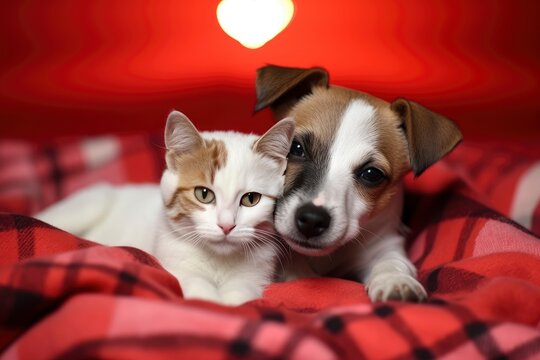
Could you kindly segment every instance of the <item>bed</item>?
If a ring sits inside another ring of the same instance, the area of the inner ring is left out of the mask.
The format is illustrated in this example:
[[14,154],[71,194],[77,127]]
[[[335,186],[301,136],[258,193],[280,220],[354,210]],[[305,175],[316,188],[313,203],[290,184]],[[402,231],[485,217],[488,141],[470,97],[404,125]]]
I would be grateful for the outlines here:
[[534,145],[486,142],[464,143],[418,178],[408,177],[404,222],[409,228],[408,253],[419,269],[419,278],[429,293],[429,299],[422,304],[394,302],[370,303],[362,284],[335,278],[306,279],[269,285],[262,298],[238,307],[226,307],[207,302],[182,299],[181,285],[150,255],[130,247],[105,247],[74,236],[32,218],[32,213],[85,186],[104,181],[116,184],[157,182],[164,165],[161,136],[148,134],[75,139],[42,146],[20,141],[0,142],[0,205],[5,212],[0,215],[0,356],[5,359],[66,358],[115,358],[146,359],[167,357],[216,359],[233,358],[349,359],[374,358],[540,358],[540,191],[540,150]]

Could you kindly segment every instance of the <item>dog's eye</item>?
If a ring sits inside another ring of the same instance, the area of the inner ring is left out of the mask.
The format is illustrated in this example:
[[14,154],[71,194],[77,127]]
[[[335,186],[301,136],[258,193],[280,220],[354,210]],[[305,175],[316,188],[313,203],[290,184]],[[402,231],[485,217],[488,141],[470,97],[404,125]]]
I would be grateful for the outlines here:
[[303,148],[301,144],[298,141],[294,140],[293,140],[289,154],[290,155],[297,157],[305,157],[305,153]]
[[381,170],[374,167],[368,167],[362,169],[356,173],[357,179],[367,186],[376,186],[381,184],[386,178],[385,174]]

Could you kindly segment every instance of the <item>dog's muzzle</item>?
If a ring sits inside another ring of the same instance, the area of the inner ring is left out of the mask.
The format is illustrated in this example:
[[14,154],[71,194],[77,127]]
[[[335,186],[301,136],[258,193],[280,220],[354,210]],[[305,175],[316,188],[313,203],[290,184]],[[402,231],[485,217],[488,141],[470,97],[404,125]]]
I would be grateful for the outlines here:
[[321,235],[330,227],[331,217],[329,213],[324,207],[316,206],[311,203],[307,204],[303,205],[296,210],[295,217],[295,221],[296,227],[300,233],[306,237],[306,239]]

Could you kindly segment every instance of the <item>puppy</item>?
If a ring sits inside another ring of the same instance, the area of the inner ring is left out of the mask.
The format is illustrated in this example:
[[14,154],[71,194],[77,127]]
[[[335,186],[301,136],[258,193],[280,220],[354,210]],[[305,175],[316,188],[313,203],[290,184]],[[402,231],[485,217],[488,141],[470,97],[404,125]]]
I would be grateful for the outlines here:
[[276,118],[292,117],[296,124],[295,137],[289,154],[283,197],[277,201],[275,213],[275,226],[289,246],[297,252],[286,279],[327,275],[353,279],[364,283],[371,301],[402,300],[420,301],[426,298],[426,291],[416,279],[416,268],[406,256],[401,221],[403,193],[402,179],[411,169],[416,177],[455,147],[462,139],[461,133],[451,121],[412,101],[400,98],[390,103],[366,93],[330,85],[328,73],[322,68],[299,69],[269,65],[258,69],[256,82],[257,100],[255,111],[270,107]]

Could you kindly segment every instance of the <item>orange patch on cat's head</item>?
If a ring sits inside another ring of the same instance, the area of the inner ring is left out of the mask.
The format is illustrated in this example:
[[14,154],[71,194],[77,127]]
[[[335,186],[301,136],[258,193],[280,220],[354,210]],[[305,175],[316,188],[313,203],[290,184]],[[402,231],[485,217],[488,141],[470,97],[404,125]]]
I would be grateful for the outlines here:
[[220,140],[210,139],[204,139],[203,145],[185,154],[178,154],[172,151],[167,152],[168,163],[173,165],[171,171],[179,173],[177,189],[167,206],[168,207],[178,206],[181,211],[179,215],[185,215],[202,208],[194,195],[194,191],[195,187],[212,187],[216,172],[226,164],[227,158],[227,151],[224,142]]

